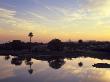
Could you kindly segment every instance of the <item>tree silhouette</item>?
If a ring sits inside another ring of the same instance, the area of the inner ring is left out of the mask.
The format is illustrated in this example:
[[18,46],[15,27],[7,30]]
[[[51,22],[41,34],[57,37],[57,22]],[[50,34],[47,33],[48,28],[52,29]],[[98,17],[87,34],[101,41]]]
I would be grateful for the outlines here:
[[63,49],[63,45],[61,41],[62,40],[56,39],[51,40],[48,44],[48,46],[47,46],[49,50],[54,51],[62,51]]
[[78,43],[81,43],[79,44],[83,43],[83,40],[79,39],[81,40],[78,40]]
[[32,40],[33,35],[34,36],[32,32],[31,31],[28,35],[30,39],[30,44]]

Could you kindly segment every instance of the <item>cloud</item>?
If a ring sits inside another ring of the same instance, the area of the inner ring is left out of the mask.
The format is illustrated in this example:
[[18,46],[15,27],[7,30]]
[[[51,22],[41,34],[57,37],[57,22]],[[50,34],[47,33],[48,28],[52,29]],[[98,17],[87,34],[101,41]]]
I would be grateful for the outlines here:
[[11,18],[16,15],[16,11],[4,9],[2,8],[0,8],[0,18],[4,17],[5,18]]
[[[45,35],[47,36],[58,37],[62,38],[63,35],[67,36],[66,38],[70,37],[74,38],[74,37],[79,35],[79,39],[82,35],[82,34],[88,37],[89,35],[90,34],[93,38],[95,34],[96,35],[101,35],[96,31],[100,28],[101,28],[100,33],[102,33],[106,34],[106,32],[110,33],[107,31],[106,30],[110,29],[109,27],[110,25],[110,10],[109,12],[110,6],[110,0],[69,0],[64,2],[64,0],[58,0],[54,1],[48,0],[41,0],[37,1],[33,0],[35,1],[35,4],[33,5],[30,4],[22,5],[22,9],[18,8],[19,7],[17,4],[16,9],[4,8],[1,7],[0,10],[0,31],[4,32],[6,33],[8,29],[10,32],[14,32],[17,34],[25,33],[29,31],[36,32],[40,35],[44,36]],[[77,34],[75,36],[75,33],[79,33]],[[26,8],[29,7],[28,9]],[[62,3],[63,2],[65,3]]]
[[[16,16],[17,12],[15,11],[2,8],[0,8],[0,28],[4,29],[4,28],[12,30],[17,30],[15,31],[22,30],[34,30],[34,27],[35,29],[38,25],[38,27],[41,26],[41,24],[40,26],[37,22],[36,24],[35,21],[23,19],[24,18],[20,18]],[[37,14],[32,13],[30,14],[34,15],[35,18],[35,15],[40,18],[45,19],[42,17],[37,15]]]
[[[110,0],[88,0],[86,4],[82,8],[85,12],[88,12],[90,15],[94,15],[95,17],[97,18],[97,17],[105,17],[105,16],[109,16],[110,14],[109,8],[110,8]],[[98,16],[96,17],[96,16]]]
[[9,24],[10,23],[15,23],[14,18],[15,20],[14,16],[16,15],[16,11],[6,9],[2,8],[0,8],[0,23],[5,23]]
[[109,4],[107,3],[110,3],[110,1],[108,0],[84,0],[84,3],[81,3],[79,0],[79,5],[81,5],[80,7],[76,8],[64,7],[60,6],[44,5],[45,7],[45,11],[47,10],[47,12],[42,11],[39,11],[40,13],[35,12],[31,11],[26,11],[26,13],[25,14],[29,16],[25,16],[28,18],[22,18],[24,17],[20,18],[15,15],[18,14],[16,11],[9,10],[7,9],[2,9],[1,7],[0,11],[1,13],[0,15],[2,19],[0,19],[1,21],[15,26],[15,25],[20,28],[23,26],[24,27],[25,25],[30,28],[30,26],[32,30],[33,29],[38,26],[43,26],[43,24],[47,24],[47,28],[50,25],[55,25],[53,24],[59,25],[68,24],[66,25],[71,24],[73,25],[77,21],[79,22],[77,23],[84,21],[101,21],[104,19],[102,18],[108,17],[110,13],[108,12],[110,11],[105,9],[110,8]]
[[33,12],[27,12],[27,13],[35,18],[37,18],[42,20],[46,20],[48,19],[44,16]]

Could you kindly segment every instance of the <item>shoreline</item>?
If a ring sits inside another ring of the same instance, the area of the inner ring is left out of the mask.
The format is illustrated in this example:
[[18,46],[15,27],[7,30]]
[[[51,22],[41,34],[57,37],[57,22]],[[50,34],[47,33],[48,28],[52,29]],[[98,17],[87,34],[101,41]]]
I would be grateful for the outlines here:
[[1,55],[6,56],[10,55],[15,56],[25,56],[38,57],[62,57],[66,58],[66,57],[70,58],[74,57],[72,58],[81,57],[89,57],[103,59],[110,59],[110,55],[109,52],[105,52],[93,51],[81,51],[77,52],[79,51],[75,52],[62,52],[54,51],[44,52],[40,52],[34,53],[36,52],[31,52],[27,51],[29,52],[17,51],[11,51],[7,50],[9,51],[6,50],[4,51],[0,51],[0,56],[3,56]]

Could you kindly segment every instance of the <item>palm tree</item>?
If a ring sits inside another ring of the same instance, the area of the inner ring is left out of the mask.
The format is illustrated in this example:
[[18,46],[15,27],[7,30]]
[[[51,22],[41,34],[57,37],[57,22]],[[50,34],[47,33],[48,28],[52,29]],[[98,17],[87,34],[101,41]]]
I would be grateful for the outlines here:
[[32,32],[31,31],[28,35],[30,39],[30,44],[31,42],[31,40],[33,36],[34,36]]

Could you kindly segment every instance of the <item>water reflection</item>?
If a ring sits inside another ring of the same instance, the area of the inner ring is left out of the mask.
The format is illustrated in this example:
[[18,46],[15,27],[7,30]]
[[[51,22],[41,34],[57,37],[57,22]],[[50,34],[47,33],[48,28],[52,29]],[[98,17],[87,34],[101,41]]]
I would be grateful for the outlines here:
[[22,64],[22,59],[21,59],[18,57],[14,57],[13,59],[12,57],[11,64],[18,66]]
[[64,59],[56,58],[58,59],[48,60],[49,66],[53,68],[54,69],[58,69],[62,67],[65,63]]
[[[2,58],[5,60],[4,63],[2,63],[0,64],[2,67],[0,67],[0,77],[4,77],[8,77],[3,79],[0,78],[0,82],[13,82],[13,78],[15,78],[17,82],[17,80],[20,81],[24,81],[24,78],[27,78],[27,80],[25,79],[26,82],[30,82],[30,81],[34,82],[38,81],[39,82],[67,82],[67,81],[71,82],[75,81],[76,82],[93,82],[91,81],[98,82],[109,82],[110,78],[107,76],[110,74],[110,70],[108,69],[101,69],[104,68],[110,68],[110,60],[103,60],[91,58],[87,57],[89,58],[80,57],[76,58],[72,57],[68,57],[46,56],[26,56],[22,55],[18,56],[6,55],[2,55],[0,58],[1,61],[3,62]],[[12,68],[14,69],[10,72],[8,72],[6,71],[10,69],[11,69]],[[96,74],[98,76],[100,76],[100,78],[95,78]],[[6,68],[1,69],[5,66]],[[9,77],[8,78],[9,75],[11,75],[13,75]],[[23,78],[21,79],[17,79],[18,78]],[[97,69],[95,68],[93,67],[97,67]],[[9,74],[8,76],[7,75],[7,73]],[[10,65],[9,66],[9,67],[6,66]],[[28,76],[29,74],[31,76]],[[7,60],[7,64],[6,62]],[[48,73],[48,77],[47,75]],[[28,72],[28,75],[27,74]]]
[[106,63],[96,63],[98,64],[94,64],[93,67],[100,68],[110,68],[110,64]]
[[[34,70],[32,68],[32,64],[33,66],[34,62],[32,62],[32,59],[43,61],[47,61],[50,67],[54,69],[59,69],[66,63],[65,59],[72,61],[74,59],[70,57],[69,59],[69,57],[65,58],[67,57],[63,57],[51,56],[53,57],[49,56],[27,56],[22,55],[18,56],[12,56],[11,60],[11,64],[17,66],[21,66],[24,60],[25,64],[25,65],[29,66],[28,72],[30,73],[28,74],[32,74]],[[99,63],[91,65],[92,66],[98,68],[110,68],[110,64],[104,63]],[[5,56],[5,60],[9,60],[11,55],[5,55],[4,58]],[[79,62],[78,65],[79,67],[83,67],[83,63],[81,62]]]
[[6,57],[5,55],[5,60],[9,60],[10,58],[10,56],[8,54]]
[[[42,57],[38,57],[24,56],[13,56],[13,58],[11,60],[11,64],[17,66],[23,65],[22,64],[24,60],[25,62],[25,64],[30,67],[29,68],[28,72],[31,74],[33,73],[32,64],[33,64],[32,59],[33,58],[37,59],[35,60],[47,61],[50,67],[54,69],[58,69],[62,67],[66,62],[65,63],[64,58],[60,57],[62,58],[54,57],[50,57],[48,58],[44,56]],[[9,54],[8,56],[5,56],[5,60],[9,60],[10,58]]]
[[78,67],[82,67],[83,65],[83,63],[81,62],[77,64],[80,66]]
[[27,60],[26,65],[29,65],[29,70],[28,71],[31,75],[33,72],[32,66],[33,62],[29,61],[28,61]]

